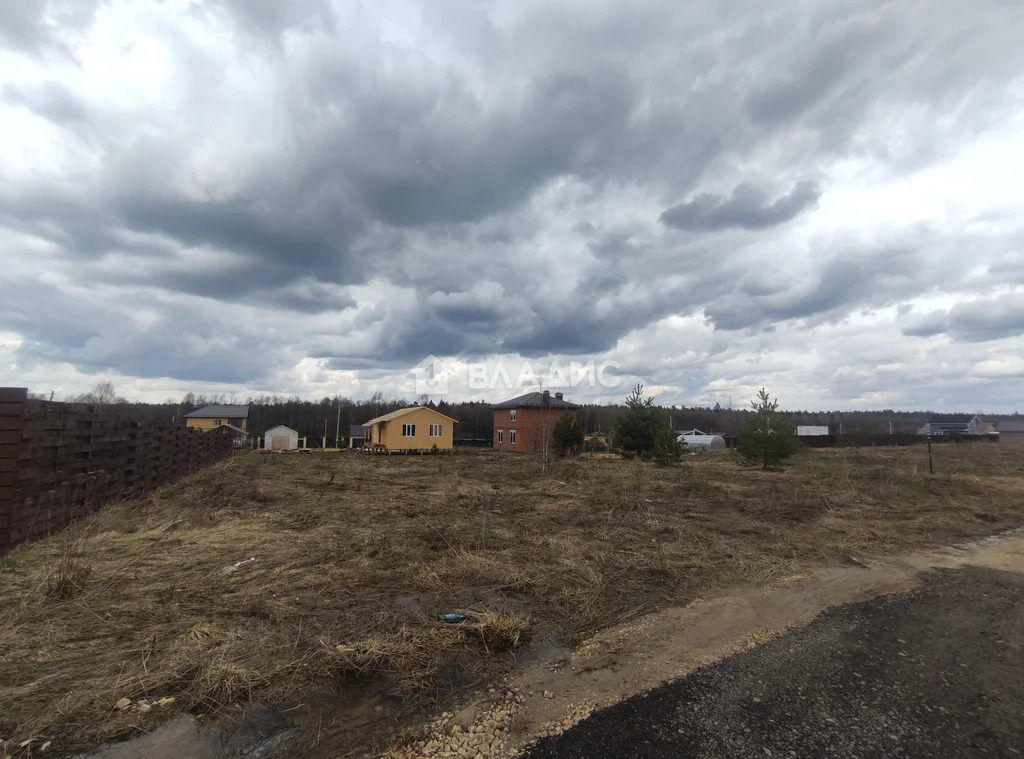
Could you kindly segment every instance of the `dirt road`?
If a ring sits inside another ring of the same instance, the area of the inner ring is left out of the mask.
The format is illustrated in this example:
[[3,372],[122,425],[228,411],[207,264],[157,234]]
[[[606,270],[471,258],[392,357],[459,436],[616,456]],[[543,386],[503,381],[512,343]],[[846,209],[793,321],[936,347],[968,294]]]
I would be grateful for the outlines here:
[[[807,626],[596,713],[558,737],[544,738],[524,755],[529,759],[556,759],[616,757],[936,757],[1015,757],[1024,755],[1024,573],[1024,541],[1016,539],[971,553],[968,566],[927,571],[914,590],[828,609]],[[935,564],[957,565],[966,557],[935,555]]]
[[857,557],[850,566],[825,568],[783,580],[768,589],[743,589],[661,612],[603,631],[571,654],[530,667],[496,691],[436,720],[421,739],[385,755],[387,759],[475,756],[504,757],[526,748],[526,757],[847,756],[1017,756],[1012,749],[1024,750],[1024,732],[1012,715],[1024,709],[1024,535],[1020,530],[973,543],[897,557]]

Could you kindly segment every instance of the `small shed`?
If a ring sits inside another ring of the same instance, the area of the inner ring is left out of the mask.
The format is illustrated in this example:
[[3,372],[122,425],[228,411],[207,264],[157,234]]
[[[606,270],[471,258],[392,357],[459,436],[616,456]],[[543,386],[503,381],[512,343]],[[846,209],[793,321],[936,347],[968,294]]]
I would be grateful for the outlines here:
[[349,446],[354,449],[363,447],[365,439],[364,427],[361,425],[350,425],[349,442]]
[[298,448],[298,440],[299,436],[298,431],[284,425],[279,425],[266,431],[264,437],[263,448],[269,450],[293,450]]
[[796,427],[796,433],[798,437],[805,437],[828,436],[830,435],[829,427],[826,425],[802,425]]

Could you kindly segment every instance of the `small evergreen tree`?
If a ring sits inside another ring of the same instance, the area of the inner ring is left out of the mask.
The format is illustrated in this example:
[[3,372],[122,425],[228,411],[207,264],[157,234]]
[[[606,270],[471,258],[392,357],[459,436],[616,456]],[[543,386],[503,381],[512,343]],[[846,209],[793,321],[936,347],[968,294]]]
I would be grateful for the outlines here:
[[653,397],[643,397],[643,386],[638,384],[626,400],[626,412],[617,420],[615,430],[615,440],[618,448],[628,454],[644,457],[655,453],[660,444],[661,453],[658,458],[668,463],[678,460],[679,454],[678,447],[671,444],[675,442],[677,436],[654,405]]
[[579,425],[576,416],[572,413],[567,411],[562,414],[556,423],[553,432],[555,452],[560,456],[577,455],[582,449],[584,441],[584,434],[582,429]]
[[661,466],[669,466],[678,462],[686,445],[685,441],[679,440],[675,431],[668,424],[664,424],[655,431],[653,448],[652,452],[655,463]]
[[771,399],[763,387],[757,396],[757,400],[751,402],[752,411],[747,414],[746,426],[740,434],[737,446],[737,453],[749,463],[760,463],[765,470],[793,456],[799,450],[799,445],[787,420],[778,410],[778,402]]

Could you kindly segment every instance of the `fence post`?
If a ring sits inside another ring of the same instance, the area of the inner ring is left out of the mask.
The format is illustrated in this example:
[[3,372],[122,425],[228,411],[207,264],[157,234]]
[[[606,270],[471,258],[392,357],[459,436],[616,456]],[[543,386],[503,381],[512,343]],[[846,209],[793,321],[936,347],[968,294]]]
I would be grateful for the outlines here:
[[27,388],[0,388],[0,555],[6,552],[12,541],[12,528],[16,518],[15,503],[18,463],[24,428],[27,399]]

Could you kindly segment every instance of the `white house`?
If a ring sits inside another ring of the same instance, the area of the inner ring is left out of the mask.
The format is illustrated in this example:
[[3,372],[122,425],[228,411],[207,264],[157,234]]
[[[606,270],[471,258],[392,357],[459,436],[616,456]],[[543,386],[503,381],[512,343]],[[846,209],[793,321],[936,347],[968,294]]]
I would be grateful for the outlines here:
[[279,425],[265,432],[263,443],[263,448],[270,450],[292,450],[298,448],[298,440],[299,436],[298,431],[284,425]]

